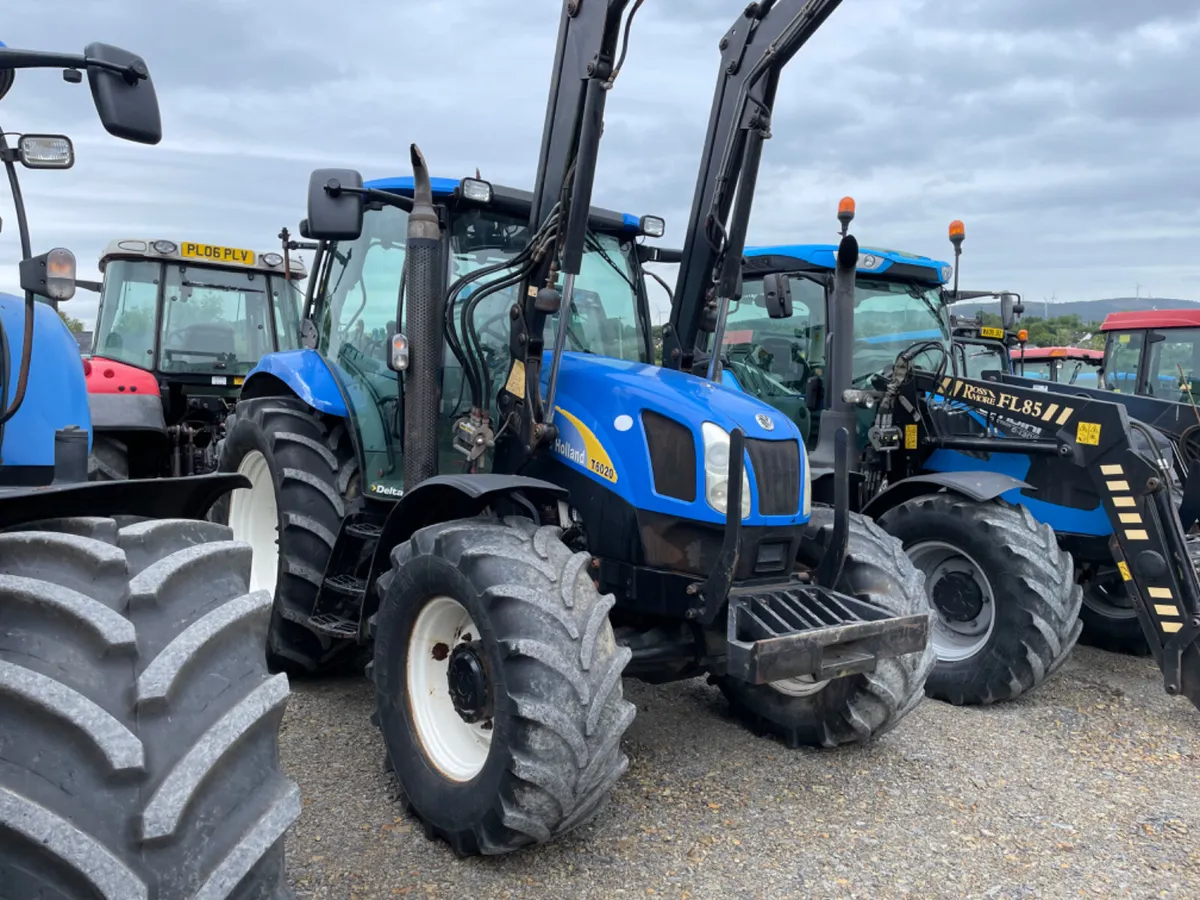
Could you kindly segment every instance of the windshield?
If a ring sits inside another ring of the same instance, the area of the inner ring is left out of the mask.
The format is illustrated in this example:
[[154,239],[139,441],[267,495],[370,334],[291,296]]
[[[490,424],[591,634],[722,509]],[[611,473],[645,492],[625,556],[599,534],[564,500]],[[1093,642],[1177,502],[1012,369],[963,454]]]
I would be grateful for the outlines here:
[[1104,365],[1104,388],[1126,393],[1135,393],[1139,365],[1146,332],[1140,331],[1131,332],[1112,332],[1107,335]]
[[161,340],[160,369],[166,372],[186,372],[246,375],[261,357],[273,350],[270,332],[272,321],[269,306],[267,277],[262,273],[251,271],[234,271],[171,263],[166,266]]
[[[855,346],[853,369],[854,383],[860,385],[892,363],[900,353],[918,343],[932,341],[944,347],[949,347],[949,333],[939,288],[934,286],[866,279],[856,279],[854,324]],[[913,361],[916,367],[933,371],[950,364],[939,351],[932,349],[919,353]]]
[[96,333],[93,346],[96,355],[148,369],[153,369],[158,297],[161,263],[118,259],[109,261],[105,269]]
[[966,378],[981,380],[983,373],[987,371],[1007,371],[1004,360],[1008,353],[1007,348],[998,343],[965,341],[955,342],[960,352],[960,361]]
[[[727,319],[723,342],[723,364],[750,390],[757,395],[789,393],[803,393],[809,376],[814,368],[823,365],[826,329],[824,284],[807,278],[797,277],[790,280],[794,314],[789,318],[772,319],[767,315],[762,278],[745,280],[742,299],[732,305]],[[753,382],[755,389],[745,382]]]
[[1200,328],[1180,328],[1154,332],[1154,336],[1163,336],[1161,341],[1151,341],[1148,360],[1146,394],[1178,401],[1190,402],[1189,398],[1194,390],[1200,395]]

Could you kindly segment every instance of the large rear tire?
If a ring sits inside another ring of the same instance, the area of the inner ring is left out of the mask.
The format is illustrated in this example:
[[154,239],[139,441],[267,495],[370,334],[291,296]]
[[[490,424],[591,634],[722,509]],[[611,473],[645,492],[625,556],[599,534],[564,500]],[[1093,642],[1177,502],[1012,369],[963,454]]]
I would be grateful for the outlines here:
[[[894,728],[924,697],[924,685],[935,660],[931,642],[923,651],[880,661],[874,672],[819,683],[808,677],[756,686],[724,675],[716,680],[735,713],[754,730],[778,735],[790,748],[808,745],[830,747],[852,742],[865,742]],[[851,513],[846,557],[836,590],[885,608],[899,617],[923,612],[932,616],[926,597],[923,576],[914,568],[898,542],[868,518]],[[817,566],[832,535],[834,510],[818,506],[813,512],[801,544],[798,561],[808,567]]]
[[1065,661],[1083,628],[1078,619],[1083,592],[1075,580],[1071,555],[1059,547],[1052,528],[1035,520],[1028,510],[999,501],[978,502],[954,494],[942,493],[917,497],[886,512],[878,521],[885,530],[900,539],[917,568],[924,572],[929,599],[937,615],[933,635],[937,661],[927,683],[928,695],[959,705],[987,704],[1013,699],[1037,687]]
[[274,601],[267,646],[272,665],[286,670],[311,672],[330,667],[349,656],[356,645],[353,641],[336,639],[312,629],[308,621],[349,502],[358,496],[358,464],[343,421],[322,415],[294,397],[268,397],[240,401],[226,424],[226,435],[221,448],[219,471],[244,473],[254,486],[232,492],[214,507],[213,519],[230,524],[236,539],[247,541],[254,549],[253,589],[269,591]]
[[119,528],[112,519],[90,518],[38,523],[0,534],[0,892],[4,897],[209,898],[290,898],[284,878],[284,834],[301,810],[298,788],[279,771],[278,733],[288,694],[287,677],[268,674],[262,649],[271,604],[266,594],[249,592],[250,548],[229,539],[229,529],[209,522],[153,519]]
[[104,481],[125,480],[129,479],[129,455],[127,445],[118,439],[94,433],[92,448],[88,458],[88,481]]
[[475,518],[426,527],[391,552],[392,569],[378,580],[383,602],[374,618],[376,714],[391,765],[413,811],[423,822],[428,836],[445,839],[458,855],[499,854],[559,836],[594,817],[629,764],[619,745],[634,716],[635,707],[623,699],[621,677],[632,652],[616,645],[608,616],[615,598],[599,595],[587,570],[589,555],[568,550],[555,527],[537,527],[527,520]]

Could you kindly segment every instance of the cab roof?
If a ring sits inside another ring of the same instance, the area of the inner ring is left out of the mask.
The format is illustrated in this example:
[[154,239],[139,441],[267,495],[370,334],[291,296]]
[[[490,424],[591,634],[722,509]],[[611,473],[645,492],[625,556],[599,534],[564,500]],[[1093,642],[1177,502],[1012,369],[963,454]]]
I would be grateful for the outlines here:
[[[748,247],[744,252],[746,273],[764,273],[807,270],[834,271],[837,244],[792,244]],[[923,256],[898,251],[862,246],[860,250],[858,273],[880,275],[892,278],[942,285],[948,282],[953,272],[949,263]]]
[[[592,226],[600,230],[635,235],[640,233],[641,225],[640,217],[627,213],[622,213],[593,206],[590,217]],[[533,200],[532,192],[490,183],[493,194],[492,204],[508,211],[528,214]],[[414,180],[412,176],[378,178],[364,183],[364,187],[408,196],[412,196]],[[435,198],[452,198],[457,196],[462,180],[439,177],[430,178]]]
[[[110,241],[100,257],[99,268],[102,273],[108,261],[115,258],[155,261],[173,261],[219,269],[236,270],[255,270],[267,273],[283,274],[283,254],[276,250],[260,253],[251,250],[185,241],[181,242],[164,238],[125,238]],[[289,269],[292,279],[303,279],[308,275],[302,259],[289,254]]]
[[1200,305],[1192,309],[1135,311],[1129,311],[1110,313],[1105,319],[1101,327],[1102,332],[1125,330],[1133,330],[1153,328],[1181,328],[1200,327]]

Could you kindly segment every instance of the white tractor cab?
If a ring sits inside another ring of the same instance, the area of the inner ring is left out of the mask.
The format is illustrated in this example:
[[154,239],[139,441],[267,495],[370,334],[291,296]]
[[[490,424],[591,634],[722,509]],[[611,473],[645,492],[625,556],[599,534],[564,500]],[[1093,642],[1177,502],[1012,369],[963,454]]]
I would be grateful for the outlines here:
[[104,282],[88,285],[101,295],[91,357],[87,360],[89,401],[95,434],[88,476],[96,480],[199,474],[216,469],[216,446],[225,417],[232,408],[245,376],[265,354],[300,348],[301,283],[308,275],[302,261],[289,255],[286,243],[281,252],[265,252],[186,241],[128,238],[110,241],[99,262]]

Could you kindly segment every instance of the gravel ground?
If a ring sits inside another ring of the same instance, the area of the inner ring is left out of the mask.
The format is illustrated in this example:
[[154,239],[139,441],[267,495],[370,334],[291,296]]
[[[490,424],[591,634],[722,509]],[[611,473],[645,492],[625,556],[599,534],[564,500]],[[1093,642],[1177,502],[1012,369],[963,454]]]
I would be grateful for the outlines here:
[[367,720],[372,704],[368,684],[358,679],[295,681],[282,736],[283,763],[304,790],[304,811],[288,842],[288,869],[299,900],[315,898],[745,898],[1197,898],[1200,892],[1200,715],[1188,702],[1165,695],[1153,663],[1079,647],[1061,671],[1029,698],[987,709],[957,708],[927,700],[896,729],[867,748],[792,752],[773,740],[754,737],[728,718],[723,698],[700,680],[655,688],[627,681],[626,696],[638,705],[638,717],[626,738],[631,766],[599,819],[563,840],[501,859],[456,859],[444,843],[427,841],[399,803],[394,781],[382,772],[383,745]]

